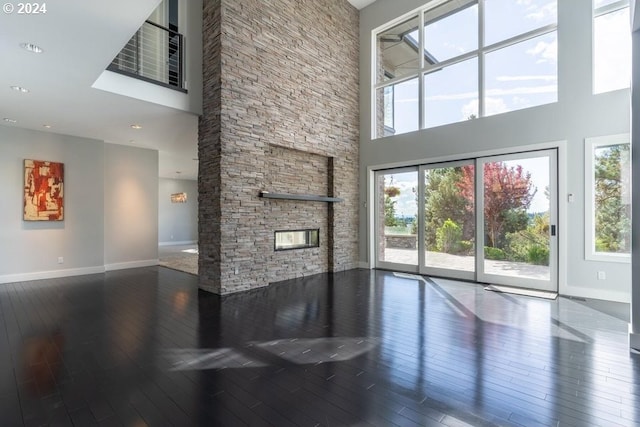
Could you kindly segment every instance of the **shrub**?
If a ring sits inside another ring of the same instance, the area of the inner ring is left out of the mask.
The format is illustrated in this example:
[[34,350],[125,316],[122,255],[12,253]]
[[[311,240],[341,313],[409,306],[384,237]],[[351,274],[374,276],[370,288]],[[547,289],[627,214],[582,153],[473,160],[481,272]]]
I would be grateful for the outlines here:
[[505,252],[502,249],[491,247],[484,246],[484,255],[485,259],[494,260],[505,260],[506,258]]
[[473,246],[474,248],[473,242],[472,242],[468,240],[462,240],[458,243],[459,247],[459,253],[463,255],[469,255],[473,250]]
[[528,261],[533,264],[540,265],[549,266],[549,249],[546,247],[535,245],[531,245],[528,249],[527,255]]
[[439,251],[447,253],[457,253],[459,250],[459,243],[462,237],[462,228],[450,219],[447,219],[436,232],[436,244]]

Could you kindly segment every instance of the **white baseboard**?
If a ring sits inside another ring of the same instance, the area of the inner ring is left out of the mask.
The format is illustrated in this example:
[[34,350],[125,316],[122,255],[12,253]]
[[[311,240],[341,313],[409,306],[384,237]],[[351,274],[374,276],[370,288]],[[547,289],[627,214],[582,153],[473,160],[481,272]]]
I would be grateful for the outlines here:
[[175,241],[159,242],[158,245],[161,246],[171,246],[184,245],[188,245],[197,244],[197,241],[193,240],[191,241]]
[[106,271],[111,271],[127,269],[144,267],[153,266],[159,265],[159,259],[153,259],[151,260],[144,260],[127,262],[119,263],[107,264],[104,266]]
[[90,267],[71,269],[65,269],[49,271],[44,271],[28,273],[4,275],[0,276],[0,284],[49,279],[94,274],[105,273],[105,266],[96,266],[94,267]]
[[640,334],[631,332],[631,325],[629,325],[629,347],[637,351],[640,351]]
[[362,261],[360,261],[358,265],[358,268],[363,269],[369,269],[371,268],[368,262]]
[[597,299],[625,303],[631,303],[631,297],[630,293],[600,289],[583,288],[570,286],[566,286],[560,288],[560,295],[565,296],[569,296],[593,299]]

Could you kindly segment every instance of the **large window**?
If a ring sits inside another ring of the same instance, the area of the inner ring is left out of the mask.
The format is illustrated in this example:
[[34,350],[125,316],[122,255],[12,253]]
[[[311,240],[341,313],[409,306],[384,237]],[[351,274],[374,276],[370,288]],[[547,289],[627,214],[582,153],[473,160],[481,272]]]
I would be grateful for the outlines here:
[[585,253],[585,259],[607,261],[630,262],[631,238],[631,201],[630,138],[628,134],[617,135],[593,138],[587,138],[585,146],[585,164],[586,168],[585,185],[585,222],[586,226]]
[[631,78],[631,37],[629,0],[623,0],[613,1],[609,0],[594,0],[593,57],[593,90],[596,94],[629,87]]
[[453,1],[434,1],[415,13],[398,19],[385,28],[374,32],[375,38],[374,100],[375,122],[375,138],[408,132],[549,103],[557,102],[557,0],[457,0]]

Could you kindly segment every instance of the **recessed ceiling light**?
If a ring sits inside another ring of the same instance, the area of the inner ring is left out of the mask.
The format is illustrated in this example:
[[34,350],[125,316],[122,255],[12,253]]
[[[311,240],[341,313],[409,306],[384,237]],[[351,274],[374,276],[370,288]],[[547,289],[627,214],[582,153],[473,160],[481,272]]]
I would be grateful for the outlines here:
[[137,130],[142,129],[142,126],[138,124],[133,124],[132,123],[131,128]]
[[21,43],[20,46],[24,49],[31,52],[36,53],[42,53],[43,51],[44,50],[40,47],[34,44],[30,43]]
[[8,123],[13,123],[11,124],[17,123],[17,120],[10,118],[3,118],[4,121]]
[[50,129],[52,126],[48,124],[43,124],[43,127],[47,129]]
[[29,91],[30,90],[20,86],[10,86],[12,90],[23,93],[28,93]]

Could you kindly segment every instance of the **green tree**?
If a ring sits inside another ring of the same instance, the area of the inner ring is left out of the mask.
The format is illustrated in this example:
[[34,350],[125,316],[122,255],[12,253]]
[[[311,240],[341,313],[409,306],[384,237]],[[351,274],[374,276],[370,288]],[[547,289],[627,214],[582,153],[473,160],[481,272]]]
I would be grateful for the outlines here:
[[630,194],[624,194],[629,188],[629,166],[630,149],[629,144],[617,144],[596,149],[594,161],[595,185],[594,199],[595,203],[595,228],[596,250],[602,252],[629,253],[631,241],[630,237],[631,225],[631,207],[629,203]]
[[451,253],[458,253],[460,249],[460,244],[462,233],[460,226],[450,219],[447,219],[438,230],[437,228],[436,236],[437,248],[440,252]]
[[[484,178],[484,197],[485,241],[487,246],[498,248],[504,248],[506,233],[515,232],[526,228],[528,223],[527,210],[537,190],[533,186],[530,173],[524,171],[521,165],[508,167],[504,162],[489,162],[484,164],[483,174]],[[463,177],[458,185],[463,196],[468,200],[473,200],[475,192],[474,179],[474,166],[463,166]]]
[[[470,202],[462,195],[458,184],[463,177],[461,167],[440,168],[427,171],[427,179],[425,189],[425,236],[427,249],[431,251],[440,251],[437,239],[437,233],[448,219],[453,222],[461,228],[461,239],[466,240],[473,240],[473,198]],[[416,226],[414,232],[418,231]]]

